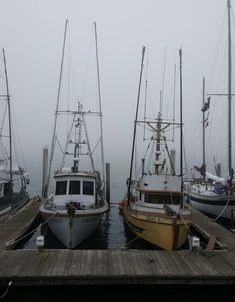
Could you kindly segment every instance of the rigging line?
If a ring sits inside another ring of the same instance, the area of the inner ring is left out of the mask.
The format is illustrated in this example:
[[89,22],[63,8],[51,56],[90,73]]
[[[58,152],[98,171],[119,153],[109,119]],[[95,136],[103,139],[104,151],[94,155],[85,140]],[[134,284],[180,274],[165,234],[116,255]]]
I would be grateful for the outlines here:
[[68,23],[68,19],[66,19],[65,25],[64,36],[62,52],[61,65],[60,69],[59,82],[58,90],[56,107],[53,134],[51,145],[51,149],[49,165],[48,173],[45,184],[45,188],[43,188],[43,197],[46,197],[48,189],[50,177],[51,170],[52,164],[55,148],[55,138],[57,122],[58,112],[60,96],[61,86],[62,77],[64,58],[65,46],[67,30]]
[[8,78],[6,62],[4,47],[2,50],[4,62],[5,75],[6,85],[7,95],[8,113],[9,132],[9,152],[10,170],[10,185],[12,182],[12,137],[11,130],[12,132],[11,123],[11,113],[10,98],[8,82]]
[[[149,55],[149,47],[147,50],[147,56],[146,71],[145,87],[144,105],[144,121],[145,123],[146,121],[146,106],[147,98],[148,78],[147,80],[148,75],[148,71]],[[144,141],[145,139],[145,126],[146,124],[144,123],[143,139]]]
[[[61,149],[63,153],[62,161],[61,162],[60,171],[61,171],[64,164],[65,158],[66,153],[68,148],[69,140],[70,139],[73,128],[74,123],[75,119],[76,114],[75,116],[74,114],[73,119],[71,123],[70,129],[67,134],[67,142],[66,140],[65,144],[64,152],[61,147]],[[57,140],[57,137],[56,138]]]
[[[146,149],[145,153],[143,157],[143,159],[146,159],[147,155],[148,152],[152,143],[152,141],[151,139]],[[137,175],[139,174],[142,166],[140,165],[138,170]]]
[[100,79],[99,64],[98,48],[97,31],[96,22],[94,22],[95,37],[96,55],[97,76],[98,91],[99,101],[100,122],[100,134],[101,152],[101,157],[103,172],[103,186],[105,186],[105,170],[104,155],[103,136],[103,127],[102,114],[101,95]]
[[68,26],[68,49],[70,61],[68,60],[69,61],[69,65],[71,68],[72,84],[73,88],[72,92],[73,90],[73,96],[75,100],[78,94],[76,92],[74,74],[73,62],[72,45],[72,41],[71,37],[70,26]]
[[131,180],[132,176],[133,160],[134,154],[134,150],[136,134],[136,126],[138,115],[139,104],[140,96],[141,84],[142,78],[143,64],[145,51],[145,47],[143,45],[142,49],[142,53],[141,66],[139,82],[138,88],[137,103],[136,110],[136,114],[134,124],[134,131],[133,136],[132,149],[131,160],[130,171],[128,187],[127,198],[128,205],[129,205],[130,199]]
[[7,104],[6,102],[4,111],[3,115],[2,124],[0,130],[0,136],[2,136],[2,133],[3,129],[6,116],[7,108]]
[[93,157],[91,151],[90,143],[87,129],[86,121],[84,115],[83,117],[83,122],[85,133],[85,135],[86,137],[88,150],[91,163],[92,170],[95,171],[95,167]]
[[[217,44],[215,48],[214,49],[214,53],[213,58],[211,62],[216,62],[217,62],[216,57],[218,57],[218,52],[219,46],[221,43],[221,41],[223,33],[225,26],[226,17],[227,13],[227,9],[225,7],[224,11],[224,15],[222,23],[219,34]],[[209,74],[206,78],[208,78],[210,80],[215,73],[214,70],[216,64],[212,63],[211,64],[211,66]]]
[[93,28],[92,26],[90,37],[90,41],[88,55],[88,59],[86,63],[85,73],[85,77],[83,85],[82,97],[82,101],[86,100],[85,99],[85,93],[87,84],[88,74],[88,70],[90,65],[91,57],[92,42],[93,40]]
[[60,149],[63,154],[64,154],[63,148],[62,147],[59,141],[57,135],[56,137],[56,142],[57,142]]
[[101,139],[100,137],[94,148],[92,152],[91,151],[92,156],[97,147],[100,142],[100,138]]
[[[174,79],[173,94],[173,123],[175,122],[175,110],[176,96],[176,92],[175,94],[176,90],[176,64],[174,64]],[[173,140],[174,142],[175,134],[175,125],[173,124]]]
[[[21,128],[17,126],[17,121],[15,111],[13,107],[12,110],[12,116],[14,120],[13,126],[14,124],[15,126],[16,127],[12,127],[13,133],[13,138],[15,137],[16,138],[17,136],[18,144],[18,148],[16,145],[16,139],[13,139],[15,153],[16,158],[18,166],[20,163],[20,159],[22,160],[23,166],[28,171],[25,159],[23,152],[21,137],[19,134],[19,129]],[[20,154],[18,156],[18,149]]]
[[160,102],[160,113],[162,113],[163,104],[164,96],[164,91],[165,79],[166,67],[165,69],[166,65],[166,57],[167,51],[166,53],[167,47],[165,47],[164,63],[163,73],[162,88]]

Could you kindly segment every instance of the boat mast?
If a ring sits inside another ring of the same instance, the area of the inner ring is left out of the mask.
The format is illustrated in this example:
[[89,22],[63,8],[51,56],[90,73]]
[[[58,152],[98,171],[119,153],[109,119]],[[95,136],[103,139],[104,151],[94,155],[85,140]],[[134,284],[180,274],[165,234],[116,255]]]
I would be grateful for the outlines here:
[[57,101],[55,115],[55,119],[53,132],[53,136],[51,145],[51,149],[49,166],[48,173],[43,192],[43,197],[47,197],[48,192],[48,188],[50,179],[50,175],[52,163],[53,158],[54,154],[56,139],[56,129],[57,123],[58,111],[60,95],[61,86],[62,76],[63,66],[64,58],[65,46],[67,30],[68,23],[68,19],[66,19],[65,26],[64,37],[62,53],[61,65],[60,69],[59,84],[57,97]]
[[5,54],[4,48],[2,49],[4,62],[5,75],[6,85],[7,95],[8,113],[9,132],[9,150],[10,154],[9,154],[10,172],[10,184],[12,190],[12,188],[12,153],[12,135],[11,120],[11,116],[10,99],[9,90],[8,79],[7,70]]
[[[179,49],[180,65],[180,167],[181,185],[181,192],[183,195],[183,126],[182,109],[182,49]],[[182,205],[183,200],[181,198],[181,207]]]
[[95,37],[96,53],[96,59],[97,73],[98,89],[99,103],[100,121],[100,129],[101,135],[100,139],[101,149],[101,157],[103,173],[103,187],[105,184],[105,170],[104,155],[103,138],[103,133],[102,116],[101,98],[100,80],[99,67],[98,46],[97,37],[97,33],[96,22],[94,22]]
[[142,78],[143,64],[145,51],[145,47],[143,46],[142,50],[142,54],[141,65],[140,74],[138,90],[137,102],[136,111],[135,119],[134,124],[134,131],[133,135],[132,150],[131,159],[130,170],[128,186],[127,197],[127,202],[129,206],[130,198],[130,191],[131,183],[132,173],[133,165],[134,153],[135,141],[136,133],[136,129],[138,114],[139,105],[140,93],[141,84]]
[[[205,167],[205,110],[203,110],[202,113],[202,129],[203,149],[202,159],[203,167]],[[205,79],[203,76],[203,84],[202,101],[202,108],[204,107],[205,101]],[[205,182],[205,173],[203,173],[203,179]]]
[[231,9],[230,0],[227,0],[228,14],[228,160],[229,176],[232,177],[232,146],[231,127],[231,98],[232,100],[231,91],[232,90],[231,83],[231,75],[232,67],[231,48],[231,19],[230,14],[231,16],[230,9]]
[[74,128],[75,134],[74,134],[75,136],[74,154],[73,165],[73,172],[78,172],[80,156],[81,152],[81,147],[82,129],[82,117],[81,112],[82,106],[78,101],[78,117],[76,121],[75,116],[74,117],[74,121],[75,130]]

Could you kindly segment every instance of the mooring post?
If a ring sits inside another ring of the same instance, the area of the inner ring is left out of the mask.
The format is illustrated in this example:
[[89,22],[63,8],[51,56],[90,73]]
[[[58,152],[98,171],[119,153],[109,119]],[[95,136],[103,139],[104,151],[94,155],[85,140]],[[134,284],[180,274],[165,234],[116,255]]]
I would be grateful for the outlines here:
[[109,204],[110,202],[110,163],[106,163],[106,187],[105,185],[106,191],[106,199]]
[[234,228],[234,209],[231,209],[231,230],[235,229]]
[[45,192],[44,191],[47,175],[48,163],[48,147],[46,144],[43,148],[43,163],[42,180],[42,197],[44,193],[45,193],[45,196],[43,197],[47,197],[48,196],[48,192]]

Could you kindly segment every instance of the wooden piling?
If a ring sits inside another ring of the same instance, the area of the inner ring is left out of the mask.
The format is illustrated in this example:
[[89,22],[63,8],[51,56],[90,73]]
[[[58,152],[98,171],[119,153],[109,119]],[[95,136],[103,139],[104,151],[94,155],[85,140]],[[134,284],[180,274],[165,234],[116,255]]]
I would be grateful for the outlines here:
[[44,194],[45,193],[45,197],[47,197],[48,193],[48,192],[44,192],[45,185],[46,181],[48,165],[48,147],[46,144],[43,148],[43,163],[42,180],[42,197]]
[[109,204],[110,201],[110,163],[106,163],[106,199]]

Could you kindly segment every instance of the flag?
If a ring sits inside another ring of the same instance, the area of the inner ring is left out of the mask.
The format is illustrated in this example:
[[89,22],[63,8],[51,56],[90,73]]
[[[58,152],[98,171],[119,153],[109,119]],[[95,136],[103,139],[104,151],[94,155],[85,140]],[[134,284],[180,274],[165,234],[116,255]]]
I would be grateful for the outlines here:
[[204,112],[208,110],[210,105],[210,97],[208,97],[206,102],[204,103],[202,108],[201,111]]

